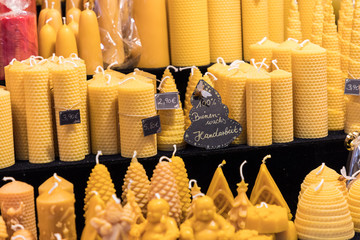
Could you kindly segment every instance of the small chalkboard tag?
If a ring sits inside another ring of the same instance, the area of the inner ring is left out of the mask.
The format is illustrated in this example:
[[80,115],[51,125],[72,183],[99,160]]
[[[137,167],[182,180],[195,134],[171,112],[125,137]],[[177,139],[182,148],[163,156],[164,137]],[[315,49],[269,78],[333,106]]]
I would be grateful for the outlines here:
[[241,134],[242,128],[240,124],[234,120],[228,117],[229,113],[227,106],[222,103],[221,96],[217,91],[204,81],[200,80],[191,98],[191,102],[193,107],[190,111],[189,116],[191,121],[191,125],[186,131],[184,135],[184,140],[191,145],[208,149],[214,149],[223,148],[227,146]]
[[76,124],[81,123],[80,112],[80,110],[78,109],[76,110],[72,110],[60,111],[59,114],[60,125],[65,125]]
[[160,133],[161,132],[160,117],[161,116],[157,115],[156,116],[140,120],[142,121],[142,122],[144,137],[154,134]]
[[359,88],[360,84],[360,79],[346,79],[345,82],[345,87],[344,94],[349,95],[355,95],[359,96],[360,94]]
[[163,93],[155,94],[155,104],[156,110],[165,110],[178,109],[179,107],[179,96],[177,92],[166,92],[168,93]]

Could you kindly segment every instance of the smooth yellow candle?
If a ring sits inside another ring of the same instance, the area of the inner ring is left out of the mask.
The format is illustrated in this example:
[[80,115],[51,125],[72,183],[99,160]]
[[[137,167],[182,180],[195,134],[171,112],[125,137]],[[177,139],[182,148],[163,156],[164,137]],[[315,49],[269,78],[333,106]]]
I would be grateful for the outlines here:
[[74,187],[72,183],[63,178],[64,177],[59,176],[55,173],[54,175],[49,178],[39,186],[38,190],[39,194],[40,195],[44,193],[49,191],[54,185],[57,182],[59,186],[58,187],[70,193],[74,193]]
[[312,27],[312,22],[313,12],[315,5],[316,2],[313,0],[302,0],[304,1],[299,1],[298,4],[300,15],[301,24],[302,34],[303,39],[308,39],[311,37]]
[[79,8],[77,9],[82,10],[83,6],[83,0],[66,0],[66,12],[70,11],[68,10],[74,8]]
[[68,27],[72,30],[74,34],[76,39],[77,45],[77,47],[79,42],[78,40],[79,24],[72,19],[71,18],[70,16],[71,21],[70,19],[70,22],[68,23]]
[[56,8],[55,10],[53,4],[50,9],[47,11],[45,19],[45,22],[49,19],[51,18],[53,20],[49,22],[49,23],[54,29],[57,34],[57,30],[58,31],[62,24],[61,14]]
[[45,58],[49,58],[54,52],[55,54],[56,40],[56,30],[49,24],[52,20],[53,19],[49,19],[41,29],[39,35],[39,55]]
[[61,0],[42,0],[42,9],[46,8],[46,5],[51,6],[53,5],[54,6],[53,8],[57,10],[61,16],[62,11],[61,10]]
[[0,136],[2,136],[0,139],[0,168],[8,167],[15,164],[14,142],[13,135],[13,127],[11,107],[10,92],[4,89],[0,89],[0,105],[2,106],[0,110],[0,122],[2,123],[0,127]]
[[67,24],[69,24],[72,18],[76,23],[79,23],[81,12],[82,11],[78,8],[74,7],[72,8],[68,10],[67,9],[66,16]]
[[42,27],[45,23],[47,13],[49,9],[47,5],[46,7],[41,10],[38,17],[38,34],[39,34]]
[[284,9],[286,0],[271,0],[268,2],[269,32],[269,39],[275,42],[280,43],[284,41],[284,29],[286,25],[284,23],[284,17],[285,11]]
[[56,55],[58,56],[62,56],[66,58],[70,56],[72,54],[78,54],[76,40],[75,34],[69,26],[67,26],[64,20],[64,24],[62,25],[57,33],[56,42]]

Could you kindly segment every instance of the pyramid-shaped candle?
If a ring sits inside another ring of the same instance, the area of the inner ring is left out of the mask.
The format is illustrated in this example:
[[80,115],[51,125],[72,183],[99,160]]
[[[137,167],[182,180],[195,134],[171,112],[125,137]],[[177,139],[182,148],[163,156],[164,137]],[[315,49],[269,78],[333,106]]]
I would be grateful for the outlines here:
[[[286,26],[286,37],[288,38],[292,38],[297,40],[300,41],[302,40],[302,34],[301,27],[300,16],[298,8],[298,4],[296,0],[290,0],[291,2],[291,7],[290,5],[289,13],[286,17],[288,22]],[[285,0],[285,1],[289,1],[289,0]],[[276,59],[278,58],[273,58]]]

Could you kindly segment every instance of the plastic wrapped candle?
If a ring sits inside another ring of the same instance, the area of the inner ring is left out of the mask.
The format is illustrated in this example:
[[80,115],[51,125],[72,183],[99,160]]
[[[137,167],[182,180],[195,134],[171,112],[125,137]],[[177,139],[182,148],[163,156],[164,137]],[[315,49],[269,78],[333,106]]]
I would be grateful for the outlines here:
[[269,39],[270,39],[275,42],[280,43],[284,41],[284,26],[286,26],[284,23],[284,17],[285,11],[284,9],[285,5],[285,1],[290,1],[288,0],[271,0],[268,2],[269,32]]
[[294,95],[294,133],[296,138],[320,138],[328,136],[327,92],[327,63],[326,50],[314,44],[304,41],[301,45],[301,49],[292,51],[292,67]]
[[[251,59],[255,59],[255,62],[261,62],[264,58],[266,59],[265,62],[266,65],[270,66],[272,65],[271,62],[273,58],[272,53],[274,48],[276,48],[279,44],[272,41],[266,38],[263,38],[262,40],[254,44],[250,45],[249,50]],[[267,68],[268,73],[269,72],[271,71],[271,67]]]
[[295,224],[298,234],[299,239],[351,239],[354,235],[354,227],[347,202],[342,193],[331,183],[322,181],[315,184],[310,185],[305,191],[303,195],[300,199],[298,205],[295,218]]
[[45,192],[37,197],[36,201],[37,209],[39,232],[39,240],[45,240],[52,239],[55,233],[59,233],[67,239],[72,240],[76,240],[75,211],[74,203],[75,203],[75,195],[58,187],[56,182],[53,187],[47,192]]
[[273,49],[272,54],[272,58],[277,61],[277,64],[280,69],[285,71],[290,72],[292,71],[291,60],[291,53],[293,49],[297,49],[300,48],[300,47],[297,40],[295,39],[289,38],[289,39],[279,45]]
[[259,41],[265,37],[269,37],[269,31],[268,8],[268,1],[264,0],[255,1],[251,0],[243,0],[242,3],[242,8],[243,30],[243,42],[244,60],[249,61],[251,57],[250,56],[250,52],[249,48],[251,44],[254,44]]
[[209,31],[210,45],[210,62],[216,62],[217,58],[221,57],[227,62],[231,62],[237,59],[242,59],[242,47],[241,14],[241,1],[237,0],[227,0],[223,1],[211,0],[208,3]]
[[5,168],[11,166],[15,163],[14,144],[13,135],[13,125],[11,107],[10,93],[4,89],[0,89],[0,105],[2,106],[0,109],[0,122],[2,123],[0,127],[0,136],[2,136],[0,139],[0,168]]
[[[292,38],[297,40],[300,41],[302,40],[302,34],[301,27],[300,16],[298,8],[298,4],[297,1],[293,0],[290,0],[291,2],[291,6],[289,10],[289,14],[286,16],[287,20],[286,29],[286,37],[288,38]],[[289,1],[289,0],[285,0],[286,2]]]
[[136,75],[134,75],[133,79],[126,79],[120,84],[118,92],[119,119],[120,123],[120,131],[121,153],[122,157],[129,157],[133,156],[133,151],[136,150],[140,158],[153,156],[157,154],[157,149],[156,134],[144,136],[144,134],[141,120],[147,118],[155,116],[156,112],[155,110],[154,91],[154,85],[138,80]]
[[168,38],[167,22],[166,11],[166,0],[161,0],[151,1],[135,0],[133,4],[133,10],[134,18],[140,39],[142,47],[140,61],[138,64],[139,67],[146,68],[156,68],[168,66],[170,62]]
[[36,64],[34,59],[30,59],[32,66],[24,70],[24,87],[26,111],[26,118],[28,138],[29,160],[32,163],[48,163],[54,161],[55,157],[54,148],[52,115],[50,90],[49,85],[49,70],[44,66]]
[[58,187],[70,193],[74,193],[74,188],[73,184],[55,173],[54,174],[54,175],[49,178],[39,186],[38,191],[40,196],[43,193],[48,191],[54,186],[55,182],[57,182],[59,186]]
[[302,34],[303,39],[308,39],[311,37],[312,29],[312,22],[313,12],[315,5],[316,1],[310,0],[305,0],[303,1],[299,1],[298,4],[300,15],[301,24]]
[[30,185],[26,183],[20,181],[16,181],[12,178],[4,178],[4,180],[13,180],[0,188],[0,194],[1,212],[4,219],[7,225],[7,230],[9,235],[11,236],[13,232],[11,228],[12,222],[16,221],[15,222],[22,225],[26,229],[30,230],[36,237],[37,235],[35,215],[34,194],[34,188]]
[[77,54],[77,47],[75,34],[71,29],[65,22],[65,18],[62,19],[64,19],[64,23],[63,24],[59,29],[57,33],[56,42],[56,55],[59,56],[68,57],[73,53]]
[[210,64],[209,28],[208,30],[208,9],[207,0],[171,0],[167,2],[168,14],[171,57],[171,63],[176,66],[188,66],[195,65],[200,66]]

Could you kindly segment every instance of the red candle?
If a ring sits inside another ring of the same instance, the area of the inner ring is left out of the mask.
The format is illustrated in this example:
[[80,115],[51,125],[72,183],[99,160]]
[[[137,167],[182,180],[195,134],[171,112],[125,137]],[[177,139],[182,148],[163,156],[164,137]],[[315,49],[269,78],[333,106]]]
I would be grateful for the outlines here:
[[[17,0],[26,7],[24,11],[29,12],[36,14],[36,1],[34,0]],[[12,10],[10,9],[4,5],[5,4],[0,3],[0,14],[9,12]]]

